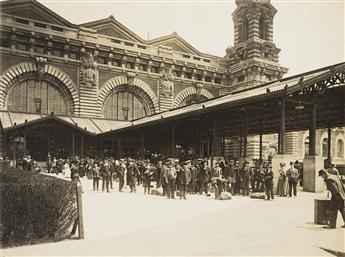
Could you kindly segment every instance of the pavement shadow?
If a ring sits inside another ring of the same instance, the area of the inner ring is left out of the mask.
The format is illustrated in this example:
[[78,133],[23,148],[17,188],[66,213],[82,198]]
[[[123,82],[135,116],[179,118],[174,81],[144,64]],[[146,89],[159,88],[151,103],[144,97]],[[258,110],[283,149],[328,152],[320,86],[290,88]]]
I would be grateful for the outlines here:
[[310,222],[306,222],[305,225],[298,226],[297,228],[301,228],[310,230],[319,231],[328,231],[324,228],[325,226],[326,225],[318,224],[317,224],[313,222],[309,221]]
[[321,247],[318,247],[321,249],[335,256],[340,257],[345,257],[345,253],[343,252],[338,251],[334,250]]

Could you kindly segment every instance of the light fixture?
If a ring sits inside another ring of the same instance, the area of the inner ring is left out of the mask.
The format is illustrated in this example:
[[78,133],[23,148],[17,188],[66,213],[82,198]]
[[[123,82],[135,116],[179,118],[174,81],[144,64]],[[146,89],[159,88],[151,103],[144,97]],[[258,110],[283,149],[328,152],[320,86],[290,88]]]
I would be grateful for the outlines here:
[[298,100],[298,105],[295,106],[295,109],[299,111],[304,109],[304,106],[302,105],[300,100]]

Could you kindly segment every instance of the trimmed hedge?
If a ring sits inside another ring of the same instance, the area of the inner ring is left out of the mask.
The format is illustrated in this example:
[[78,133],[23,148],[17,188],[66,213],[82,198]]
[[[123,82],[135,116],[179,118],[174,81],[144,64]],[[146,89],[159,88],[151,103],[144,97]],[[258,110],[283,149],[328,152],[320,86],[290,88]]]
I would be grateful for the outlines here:
[[68,181],[44,175],[31,173],[31,172],[13,168],[9,168],[0,172],[0,235],[2,246],[8,247],[9,246],[38,243],[50,241],[57,241],[65,238],[68,232],[68,228],[72,225],[77,215],[77,206],[75,185]]

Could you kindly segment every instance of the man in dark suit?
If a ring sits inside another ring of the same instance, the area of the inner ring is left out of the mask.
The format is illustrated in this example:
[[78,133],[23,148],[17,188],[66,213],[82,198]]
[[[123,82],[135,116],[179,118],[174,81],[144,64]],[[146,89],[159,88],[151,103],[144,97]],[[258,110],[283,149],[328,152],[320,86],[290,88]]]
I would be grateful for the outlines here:
[[235,180],[234,190],[234,194],[239,194],[240,192],[241,183],[240,178],[240,170],[239,161],[236,161],[235,164],[234,168]]
[[127,168],[125,164],[124,160],[117,161],[116,159],[116,168],[117,174],[119,181],[119,192],[122,192],[125,182],[127,170]]
[[105,160],[102,164],[100,169],[102,178],[102,190],[104,193],[105,189],[109,194],[110,175],[110,171],[109,164],[108,160]]
[[274,175],[272,170],[272,166],[270,165],[268,165],[265,171],[264,176],[265,185],[266,195],[267,196],[266,200],[270,200],[271,197],[273,201],[274,200],[273,183],[274,183],[273,181]]
[[224,181],[221,167],[219,167],[219,163],[217,162],[216,161],[215,165],[211,171],[211,179],[213,187],[215,191],[215,199],[218,199],[221,194],[223,190],[223,181]]
[[204,191],[207,195],[208,193],[208,185],[210,178],[211,174],[211,170],[209,166],[207,161],[202,162],[204,163],[200,163],[200,167],[199,180],[199,194],[202,194]]
[[167,188],[168,198],[171,199],[175,199],[175,189],[176,185],[175,183],[177,175],[177,171],[175,165],[172,164],[170,159],[167,164],[168,164],[167,167],[168,167],[167,174],[168,184]]
[[153,176],[155,172],[155,168],[151,163],[149,159],[148,159],[144,165],[145,169],[143,174],[143,178],[144,194],[148,193],[149,194],[150,194],[151,186],[151,181]]
[[246,196],[249,196],[249,192],[250,176],[250,171],[249,162],[247,161],[245,161],[241,170],[240,176],[241,182],[242,194]]
[[162,167],[161,174],[160,183],[162,186],[163,192],[163,196],[168,196],[168,178],[169,166],[169,162],[167,161],[165,161],[163,165],[162,163]]
[[191,194],[195,194],[196,192],[197,176],[198,175],[197,172],[197,167],[196,167],[194,162],[191,162],[190,170],[191,172],[191,180],[188,187],[189,187],[189,190],[188,190]]
[[131,158],[127,167],[127,181],[130,188],[130,192],[136,192],[136,182],[137,178],[140,174],[140,173],[137,166],[135,165],[133,160]]
[[188,161],[186,161],[183,167],[183,168],[180,169],[179,174],[179,181],[180,195],[180,199],[186,199],[186,193],[188,184],[191,182],[191,163],[188,159]]
[[292,190],[295,198],[297,195],[297,182],[299,175],[298,170],[294,167],[294,163],[292,162],[290,162],[290,168],[288,169],[286,174],[288,179],[289,187],[289,196],[292,197]]
[[[337,175],[332,175],[328,173],[326,169],[321,169],[319,172],[319,176],[321,176],[324,180],[326,184],[327,190],[328,190],[332,193],[330,208],[331,208],[329,218],[328,216],[329,221],[329,225],[325,228],[336,228],[337,215],[338,211],[341,213],[343,220],[344,224],[345,222],[345,212],[344,208],[345,194],[345,188],[343,184]],[[345,224],[341,227],[345,228]]]

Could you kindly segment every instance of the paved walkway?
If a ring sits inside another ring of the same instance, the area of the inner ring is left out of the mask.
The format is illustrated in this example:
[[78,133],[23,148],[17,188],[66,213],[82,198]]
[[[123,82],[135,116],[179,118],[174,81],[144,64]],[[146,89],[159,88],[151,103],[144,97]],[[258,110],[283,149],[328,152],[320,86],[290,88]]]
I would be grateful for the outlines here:
[[[144,195],[141,186],[135,195],[127,192],[119,193],[115,190],[110,193],[95,192],[91,191],[91,181],[83,179],[84,192],[83,197],[85,236],[85,240],[65,240],[61,242],[4,249],[1,256],[66,256],[77,255],[100,256],[119,255],[124,256],[135,255],[146,256],[150,255],[217,256],[235,255],[268,256],[331,256],[337,252],[344,253],[344,229],[340,228],[333,230],[324,229],[320,226],[313,223],[314,198],[321,195],[309,193],[300,192],[297,198],[277,198],[273,201],[256,200],[240,196],[235,197],[229,201],[216,201],[210,197],[194,195],[187,200],[169,200],[161,196]],[[338,225],[342,224],[339,216]]]

